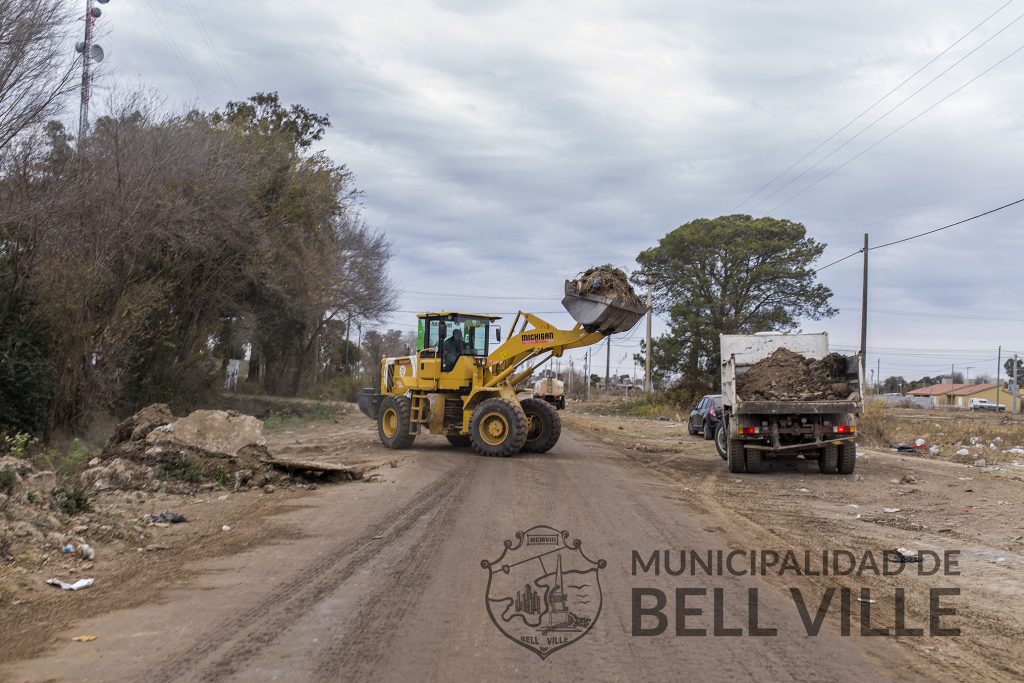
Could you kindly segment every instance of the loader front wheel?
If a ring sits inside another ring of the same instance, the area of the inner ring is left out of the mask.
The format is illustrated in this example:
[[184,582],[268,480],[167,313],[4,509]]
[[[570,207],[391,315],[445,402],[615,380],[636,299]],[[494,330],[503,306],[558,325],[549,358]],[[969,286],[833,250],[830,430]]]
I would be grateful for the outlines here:
[[415,439],[415,434],[411,432],[411,400],[404,396],[387,396],[381,403],[378,415],[378,435],[382,443],[386,446],[393,449],[405,449],[411,447]]
[[527,438],[522,448],[524,452],[544,453],[550,450],[557,442],[560,436],[561,428],[560,418],[555,407],[545,401],[536,399],[525,399],[520,403],[527,419]]
[[499,398],[492,398],[481,402],[473,411],[470,423],[470,439],[475,450],[482,455],[496,457],[507,457],[519,452],[527,440],[527,418],[522,408],[516,403],[510,400]]

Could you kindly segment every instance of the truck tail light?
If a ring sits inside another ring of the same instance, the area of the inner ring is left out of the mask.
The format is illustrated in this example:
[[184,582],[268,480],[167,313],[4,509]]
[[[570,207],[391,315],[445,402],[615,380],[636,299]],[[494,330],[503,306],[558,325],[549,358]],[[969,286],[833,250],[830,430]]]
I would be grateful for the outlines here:
[[741,435],[753,435],[760,434],[760,427],[739,427],[738,433]]
[[835,433],[841,433],[839,434],[848,433],[855,433],[857,427],[850,425],[851,426],[841,425],[837,425],[834,429]]

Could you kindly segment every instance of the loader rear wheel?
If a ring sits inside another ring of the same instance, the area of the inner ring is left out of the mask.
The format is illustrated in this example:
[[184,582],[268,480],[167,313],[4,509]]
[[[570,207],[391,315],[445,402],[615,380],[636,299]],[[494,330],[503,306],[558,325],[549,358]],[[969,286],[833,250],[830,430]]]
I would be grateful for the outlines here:
[[741,473],[746,471],[746,464],[744,454],[743,440],[729,439],[727,447],[727,458],[729,471],[733,473]]
[[455,435],[450,434],[445,436],[449,443],[455,447],[469,447],[473,445],[470,438],[468,435],[455,434]]
[[516,403],[510,400],[493,397],[482,402],[473,411],[470,423],[470,437],[474,448],[480,455],[503,457],[513,455],[522,449],[527,437],[527,418],[522,408]]
[[846,441],[838,447],[838,474],[850,474],[854,472],[856,461],[856,443],[852,441]]
[[824,474],[834,474],[837,472],[838,460],[838,447],[833,444],[827,444],[822,450],[818,460],[819,471]]
[[521,401],[521,406],[527,418],[527,438],[522,448],[524,452],[544,453],[550,450],[557,442],[560,436],[561,428],[561,422],[555,407],[545,401],[536,399],[526,399]]
[[393,449],[405,449],[411,447],[415,439],[416,434],[410,433],[411,419],[411,400],[403,396],[387,396],[381,403],[378,415],[378,435],[382,443],[386,446]]

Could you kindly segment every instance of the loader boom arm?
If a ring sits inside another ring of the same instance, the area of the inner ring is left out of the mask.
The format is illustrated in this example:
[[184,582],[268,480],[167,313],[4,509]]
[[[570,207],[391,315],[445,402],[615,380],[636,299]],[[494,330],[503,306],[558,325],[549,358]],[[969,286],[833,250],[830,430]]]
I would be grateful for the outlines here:
[[493,386],[505,382],[513,386],[520,383],[532,374],[533,366],[516,373],[523,364],[547,354],[558,358],[567,350],[589,346],[600,342],[606,335],[601,331],[588,332],[580,323],[567,330],[559,329],[535,315],[520,311],[513,322],[508,339],[488,356],[488,379],[485,386]]

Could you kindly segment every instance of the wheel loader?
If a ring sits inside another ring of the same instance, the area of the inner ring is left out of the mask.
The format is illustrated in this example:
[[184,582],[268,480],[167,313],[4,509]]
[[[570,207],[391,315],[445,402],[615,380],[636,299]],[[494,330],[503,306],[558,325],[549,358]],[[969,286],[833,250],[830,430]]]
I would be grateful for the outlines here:
[[506,457],[520,452],[545,453],[557,443],[561,430],[560,418],[552,405],[541,399],[519,397],[519,385],[532,374],[534,367],[552,356],[559,357],[567,350],[594,345],[609,335],[630,330],[646,312],[644,305],[587,291],[580,292],[572,281],[566,281],[562,304],[577,322],[571,329],[560,329],[531,313],[518,312],[505,342],[496,323],[500,316],[451,312],[419,313],[416,355],[381,359],[381,386],[362,390],[357,402],[362,412],[377,422],[379,439],[386,446],[397,450],[410,447],[421,430],[446,437],[453,446],[474,448],[480,455]]

